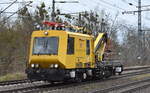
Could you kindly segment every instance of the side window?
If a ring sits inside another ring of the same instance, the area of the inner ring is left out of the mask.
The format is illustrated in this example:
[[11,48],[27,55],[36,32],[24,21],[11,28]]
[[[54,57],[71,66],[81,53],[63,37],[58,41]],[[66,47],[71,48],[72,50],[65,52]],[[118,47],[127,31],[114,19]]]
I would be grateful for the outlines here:
[[74,37],[68,37],[68,41],[67,50],[67,54],[74,54]]
[[90,40],[86,40],[86,55],[90,55]]

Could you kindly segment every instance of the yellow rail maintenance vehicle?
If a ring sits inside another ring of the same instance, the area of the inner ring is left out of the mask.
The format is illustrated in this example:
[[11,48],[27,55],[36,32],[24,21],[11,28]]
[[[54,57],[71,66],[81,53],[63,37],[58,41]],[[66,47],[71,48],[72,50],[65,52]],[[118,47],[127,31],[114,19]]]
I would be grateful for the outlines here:
[[107,38],[108,38],[106,33],[99,33],[98,37],[97,37],[95,41],[94,36],[86,34],[78,33],[69,31],[65,31],[68,30],[61,24],[50,22],[51,23],[46,23],[54,30],[41,30],[32,32],[30,49],[29,60],[27,66],[26,72],[29,79],[32,80],[42,80],[51,82],[60,81],[69,81],[67,80],[81,81],[89,79],[98,78],[108,77],[116,73],[121,73],[123,70],[123,66],[121,65],[105,64],[109,62],[103,62],[103,56],[107,42]]

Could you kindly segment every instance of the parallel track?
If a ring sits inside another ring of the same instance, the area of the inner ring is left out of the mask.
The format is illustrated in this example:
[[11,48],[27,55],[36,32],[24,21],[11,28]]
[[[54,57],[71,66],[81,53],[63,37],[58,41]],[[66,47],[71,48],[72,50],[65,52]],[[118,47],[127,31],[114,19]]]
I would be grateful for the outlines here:
[[[83,85],[93,83],[99,82],[103,82],[104,81],[104,82],[109,80],[113,80],[121,78],[126,77],[137,75],[143,74],[150,73],[150,71],[148,70],[144,70],[142,71],[129,73],[123,74],[119,76],[115,76],[104,80],[99,80],[90,81],[79,83],[67,83],[69,84],[64,83],[66,84],[62,83],[52,84],[46,83],[39,85],[34,85],[31,83],[28,84],[32,84],[32,86],[28,85],[24,87],[12,89],[4,90],[1,91],[0,89],[0,93],[13,93],[11,92],[15,93],[19,93],[17,92],[22,93],[36,93],[40,92],[40,93],[44,91],[51,91],[53,90],[66,88],[71,87]],[[22,84],[24,84],[23,82]]]
[[132,93],[137,90],[137,89],[142,88],[150,87],[150,79],[149,78],[147,79],[142,80],[129,83],[115,86],[113,87],[100,90],[96,90],[96,91],[90,93]]
[[[148,81],[149,83],[148,84],[142,85],[125,91],[120,93],[137,93],[137,92],[142,91],[142,93],[149,93],[149,91],[146,92],[144,92],[145,89],[150,88],[150,81]],[[144,83],[142,82],[142,83]],[[143,91],[142,90],[143,90]]]

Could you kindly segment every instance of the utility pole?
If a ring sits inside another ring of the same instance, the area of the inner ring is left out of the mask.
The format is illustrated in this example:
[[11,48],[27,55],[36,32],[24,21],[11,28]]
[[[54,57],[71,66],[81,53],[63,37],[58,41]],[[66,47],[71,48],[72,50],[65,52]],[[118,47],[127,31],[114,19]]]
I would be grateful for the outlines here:
[[[141,62],[144,56],[144,52],[143,54],[144,50],[144,48],[143,50],[145,42],[144,33],[143,34],[144,30],[142,30],[142,12],[145,11],[150,11],[150,9],[147,9],[143,10],[140,8],[145,7],[149,7],[150,5],[146,5],[142,6],[141,4],[141,0],[138,0],[138,6],[135,6],[139,9],[135,11],[125,11],[121,13],[124,14],[133,14],[138,13],[138,39],[139,37],[138,42],[138,49],[139,53],[137,58],[139,61],[140,62]],[[129,3],[129,5],[134,5],[131,3]]]
[[106,25],[103,18],[102,17],[101,26],[101,32],[104,32],[105,30],[105,25]]
[[[141,18],[141,0],[139,0],[138,3],[138,35],[141,36],[142,35],[141,24],[142,24],[141,21],[142,21]],[[141,39],[141,38],[140,37],[140,39]]]
[[138,47],[139,52],[139,56],[138,57],[140,63],[141,59],[142,57],[143,59],[142,55],[143,57],[143,52],[142,54],[143,50],[142,44],[143,40],[143,35],[141,27],[142,22],[141,24],[142,20],[141,19],[141,0],[138,0],[138,34],[139,40],[138,44],[139,48]]
[[81,13],[79,13],[79,21],[78,19],[79,23],[79,26],[81,26]]
[[51,16],[52,18],[52,22],[54,22],[55,16],[55,0],[52,0],[52,12]]
[[56,17],[55,10],[55,3],[78,3],[78,1],[58,1],[52,0],[52,10],[51,17],[52,17],[51,21],[54,22],[55,20],[55,15]]

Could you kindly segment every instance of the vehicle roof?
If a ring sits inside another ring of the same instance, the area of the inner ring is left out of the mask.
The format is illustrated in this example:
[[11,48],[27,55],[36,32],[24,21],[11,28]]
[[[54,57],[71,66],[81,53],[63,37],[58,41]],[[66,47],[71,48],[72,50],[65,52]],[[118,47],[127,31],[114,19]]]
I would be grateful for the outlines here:
[[94,37],[91,35],[85,34],[73,32],[66,31],[67,33],[67,34],[80,36],[87,37]]
[[91,38],[95,37],[94,36],[86,34],[79,33],[75,32],[71,32],[62,30],[40,30],[36,31],[33,31],[32,35],[39,34],[46,31],[49,32],[63,33],[65,33],[69,35],[81,36]]

